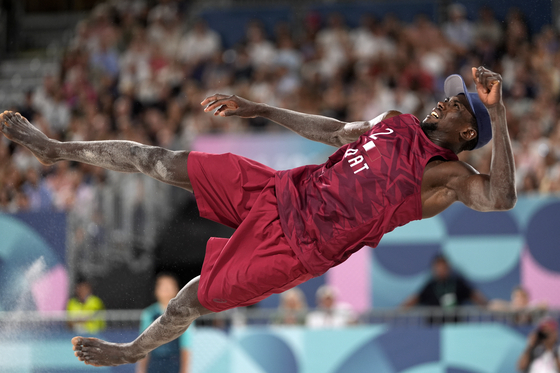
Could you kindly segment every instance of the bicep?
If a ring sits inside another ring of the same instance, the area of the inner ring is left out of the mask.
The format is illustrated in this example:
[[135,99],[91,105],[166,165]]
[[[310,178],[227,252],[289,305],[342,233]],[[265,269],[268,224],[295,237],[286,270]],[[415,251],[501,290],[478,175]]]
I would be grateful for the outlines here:
[[479,173],[467,176],[459,177],[455,181],[455,185],[454,189],[458,200],[463,203],[468,207],[477,211],[487,212],[495,209],[492,202],[489,197],[489,175]]
[[485,174],[481,174],[468,164],[463,162],[454,162],[445,164],[448,168],[444,170],[447,174],[447,188],[453,191],[455,195],[454,199],[461,202],[471,209],[484,212],[494,210],[493,204],[490,198],[490,176]]

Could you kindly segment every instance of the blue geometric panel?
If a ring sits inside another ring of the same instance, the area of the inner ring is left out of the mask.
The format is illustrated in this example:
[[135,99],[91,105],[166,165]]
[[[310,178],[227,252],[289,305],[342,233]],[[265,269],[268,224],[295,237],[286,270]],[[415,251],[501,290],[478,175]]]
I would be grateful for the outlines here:
[[[408,327],[406,328],[395,328],[382,335],[378,339],[379,343],[388,359],[394,367],[396,372],[400,372],[408,368],[430,362],[435,362],[440,360],[440,334],[439,329],[431,328],[418,328]],[[402,353],[413,351],[415,353]]]
[[515,286],[519,285],[521,281],[520,276],[520,267],[519,262],[510,272],[497,279],[494,281],[480,282],[473,280],[469,281],[474,287],[479,290],[489,299],[508,299],[511,292]]
[[560,242],[560,202],[548,204],[541,209],[534,215],[529,224],[526,235],[527,243],[530,251],[534,259],[542,266],[554,272],[560,272],[560,263],[558,251],[558,247]]
[[445,215],[445,222],[447,227],[447,231],[450,236],[457,235],[494,235],[519,234],[518,226],[512,215],[506,212],[478,212],[470,209],[465,206],[461,205],[461,208]]
[[372,258],[372,274],[371,272],[373,306],[377,308],[386,308],[397,307],[408,297],[413,293],[419,290],[422,285],[429,279],[430,274],[428,268],[423,272],[413,276],[398,276],[388,271],[378,263],[374,255]]
[[[441,330],[441,358],[448,367],[455,367],[470,371],[488,373],[506,373],[499,368],[505,366],[510,368],[509,372],[516,372],[514,367],[516,359],[523,350],[525,343],[525,338],[511,328],[496,324],[465,324],[446,325]],[[507,359],[509,365],[503,365]]]
[[479,281],[494,281],[505,275],[518,265],[523,247],[524,243],[521,237],[515,235],[497,236],[468,236],[450,238],[445,244],[443,250],[444,254],[450,262],[452,267],[456,269],[469,279]]
[[372,372],[381,373],[395,373],[397,372],[384,354],[378,340],[372,339],[357,350],[351,355],[335,370],[332,371],[335,373],[346,373],[350,372],[355,373],[368,373]]
[[261,366],[266,373],[299,373],[298,363],[292,351],[285,341],[274,335],[266,333],[261,334],[256,334],[244,337],[240,340],[239,344],[252,359]]
[[[304,348],[301,348],[300,367],[302,373],[310,373],[319,372],[332,373],[347,366],[348,362],[354,359],[351,357],[359,350],[385,332],[387,327],[379,325],[374,326],[368,325],[363,327],[344,329],[345,333],[340,333],[340,329],[306,329],[303,335]],[[380,354],[380,358],[372,356],[379,348],[371,353],[365,353],[364,358],[368,356],[377,368],[386,358]],[[290,329],[282,328],[290,332],[294,332]]]
[[441,246],[438,244],[405,244],[401,245],[395,244],[388,244],[377,247],[373,252],[378,263],[383,266],[386,270],[391,272],[396,275],[407,276],[416,275],[429,268],[432,260],[435,255],[441,252]]

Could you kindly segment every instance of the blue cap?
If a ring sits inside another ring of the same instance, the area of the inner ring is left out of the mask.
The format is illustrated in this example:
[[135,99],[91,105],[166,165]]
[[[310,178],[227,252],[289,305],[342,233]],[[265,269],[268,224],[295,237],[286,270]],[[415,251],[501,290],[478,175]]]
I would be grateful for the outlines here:
[[475,149],[481,148],[489,142],[492,138],[492,129],[490,117],[487,109],[480,99],[477,93],[469,93],[464,81],[461,76],[457,74],[453,74],[446,79],[444,85],[444,92],[447,97],[455,96],[461,93],[465,94],[475,115],[478,127],[478,140]]

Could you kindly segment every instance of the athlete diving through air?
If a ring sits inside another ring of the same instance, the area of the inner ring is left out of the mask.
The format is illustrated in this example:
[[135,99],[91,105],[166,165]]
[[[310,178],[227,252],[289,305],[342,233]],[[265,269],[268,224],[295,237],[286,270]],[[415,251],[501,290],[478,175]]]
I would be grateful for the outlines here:
[[[344,261],[363,246],[376,247],[384,234],[411,221],[433,217],[457,200],[478,211],[508,210],[515,206],[514,161],[507,129],[505,108],[502,102],[502,80],[500,75],[481,67],[471,69],[478,93],[469,93],[461,77],[453,74],[445,82],[446,99],[439,103],[422,122],[412,115],[389,111],[370,121],[346,123],[326,117],[304,114],[249,101],[239,97],[217,94],[204,100],[205,111],[221,116],[262,117],[270,119],[311,140],[325,143],[339,148],[324,164],[306,166],[284,171],[276,171],[249,159],[230,154],[218,155],[185,151],[174,151],[127,141],[59,142],[48,138],[19,113],[5,112],[0,116],[1,130],[6,137],[30,150],[43,164],[50,165],[61,160],[78,161],[120,172],[140,172],[166,183],[194,192],[201,216],[237,229],[230,239],[215,238],[209,239],[201,275],[189,282],[169,304],[166,312],[131,343],[112,343],[94,338],[76,337],[72,339],[75,355],[87,364],[98,366],[110,366],[137,362],[157,347],[180,336],[198,316],[253,304],[275,293],[279,293],[321,274]],[[457,153],[481,147],[490,141],[493,132],[493,147],[490,174],[482,174],[457,158]]]

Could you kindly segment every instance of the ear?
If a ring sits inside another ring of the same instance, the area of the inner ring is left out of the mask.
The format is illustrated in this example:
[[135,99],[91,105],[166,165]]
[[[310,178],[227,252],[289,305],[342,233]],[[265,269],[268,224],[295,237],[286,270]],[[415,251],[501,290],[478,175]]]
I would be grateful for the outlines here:
[[471,126],[469,126],[459,133],[461,134],[460,135],[463,140],[467,142],[477,137],[477,131]]

